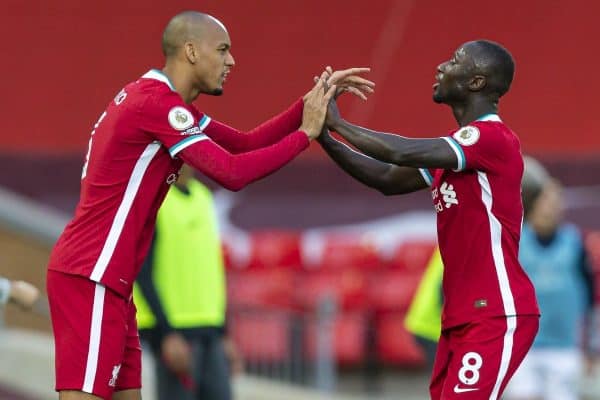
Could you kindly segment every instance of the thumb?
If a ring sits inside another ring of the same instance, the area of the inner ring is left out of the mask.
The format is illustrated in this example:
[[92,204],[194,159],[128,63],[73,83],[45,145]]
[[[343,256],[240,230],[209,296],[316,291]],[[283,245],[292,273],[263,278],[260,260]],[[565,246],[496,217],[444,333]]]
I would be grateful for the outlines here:
[[324,96],[324,100],[327,102],[328,102],[332,99],[336,92],[337,86],[335,85],[331,85],[328,89]]

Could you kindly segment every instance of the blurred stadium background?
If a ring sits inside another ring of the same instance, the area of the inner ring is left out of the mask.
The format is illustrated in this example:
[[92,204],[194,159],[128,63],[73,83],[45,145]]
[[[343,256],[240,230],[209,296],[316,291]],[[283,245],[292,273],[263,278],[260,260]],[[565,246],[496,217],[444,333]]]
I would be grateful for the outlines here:
[[[503,43],[517,59],[517,73],[513,88],[501,105],[501,116],[521,137],[523,152],[537,157],[567,186],[567,216],[586,232],[590,249],[600,261],[600,141],[597,102],[600,84],[594,73],[600,63],[598,44],[600,3],[593,1],[475,1],[445,2],[433,0],[322,1],[172,1],[152,4],[142,0],[90,2],[62,0],[56,2],[3,0],[0,31],[4,44],[0,145],[0,275],[32,281],[43,289],[46,261],[52,244],[78,200],[80,171],[92,125],[109,100],[126,83],[153,67],[161,67],[160,34],[169,17],[185,9],[197,9],[218,16],[230,30],[236,64],[221,98],[200,97],[197,105],[213,117],[246,130],[287,106],[311,87],[311,78],[325,67],[371,66],[378,90],[366,104],[351,98],[341,99],[342,113],[350,120],[376,129],[423,137],[442,135],[455,125],[450,111],[430,101],[436,66],[450,56],[461,42],[483,37]],[[316,398],[312,390],[353,398],[427,398],[422,354],[402,325],[403,317],[435,241],[435,222],[428,193],[388,198],[359,185],[335,167],[315,144],[304,155],[269,178],[236,193],[216,189],[227,259],[231,329],[248,362],[248,376],[237,380],[238,399]],[[8,307],[0,334],[0,399],[52,398],[49,322]]]

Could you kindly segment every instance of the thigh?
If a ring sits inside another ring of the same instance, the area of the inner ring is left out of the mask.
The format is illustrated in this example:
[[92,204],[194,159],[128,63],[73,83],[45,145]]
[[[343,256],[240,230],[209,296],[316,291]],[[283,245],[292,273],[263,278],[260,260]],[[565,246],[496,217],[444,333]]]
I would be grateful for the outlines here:
[[142,400],[141,394],[141,390],[139,389],[128,389],[126,390],[122,390],[114,393],[112,397],[112,400]]
[[114,390],[121,365],[125,346],[127,331],[127,313],[126,300],[101,285],[82,277],[49,270],[47,278],[48,295],[55,342],[56,391],[70,391],[69,397],[75,392],[89,393],[104,399],[110,399]]
[[448,364],[447,376],[443,386],[441,399],[487,399],[494,400],[499,399],[510,378],[523,359],[530,348],[538,328],[538,317],[502,317],[487,319],[473,323],[459,329],[451,331],[449,337],[451,358]]
[[222,400],[231,400],[232,396],[231,390],[229,366],[221,337],[215,337],[202,342],[202,351],[200,352],[202,364],[196,367],[195,373],[197,382],[199,382],[198,389],[196,396],[197,400],[207,399]]

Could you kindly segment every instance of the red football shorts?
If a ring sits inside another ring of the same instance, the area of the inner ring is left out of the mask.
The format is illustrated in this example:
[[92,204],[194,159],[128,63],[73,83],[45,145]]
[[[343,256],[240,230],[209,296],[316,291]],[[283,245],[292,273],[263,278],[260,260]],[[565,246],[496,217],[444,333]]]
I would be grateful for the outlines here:
[[529,350],[538,331],[539,316],[514,316],[490,318],[448,329],[443,331],[439,342],[430,385],[431,400],[447,400],[451,399],[472,400],[494,400],[499,399],[507,384]]
[[50,270],[47,275],[47,289],[55,341],[55,354],[56,390],[74,390],[89,393],[110,400],[114,391],[141,388],[141,349],[135,317],[136,310],[131,299],[126,299],[102,285],[83,277]]

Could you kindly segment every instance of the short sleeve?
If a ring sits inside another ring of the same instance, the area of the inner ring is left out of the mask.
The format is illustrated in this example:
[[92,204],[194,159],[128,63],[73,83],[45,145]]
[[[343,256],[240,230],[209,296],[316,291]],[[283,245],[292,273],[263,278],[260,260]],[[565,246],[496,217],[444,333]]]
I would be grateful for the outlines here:
[[433,182],[433,176],[432,171],[434,170],[430,170],[425,168],[420,168],[418,169],[424,180],[428,186],[432,186]]
[[174,157],[181,151],[192,144],[205,140],[211,140],[203,132],[208,127],[212,120],[209,116],[200,112],[192,105],[186,104],[176,92],[156,94],[149,97],[141,109],[140,122],[141,129],[160,142],[167,148],[171,156]]
[[504,157],[508,144],[505,136],[503,130],[497,127],[497,123],[483,122],[462,127],[449,136],[443,137],[448,143],[456,155],[457,159],[457,166],[455,171],[472,170],[486,171],[497,167]]

